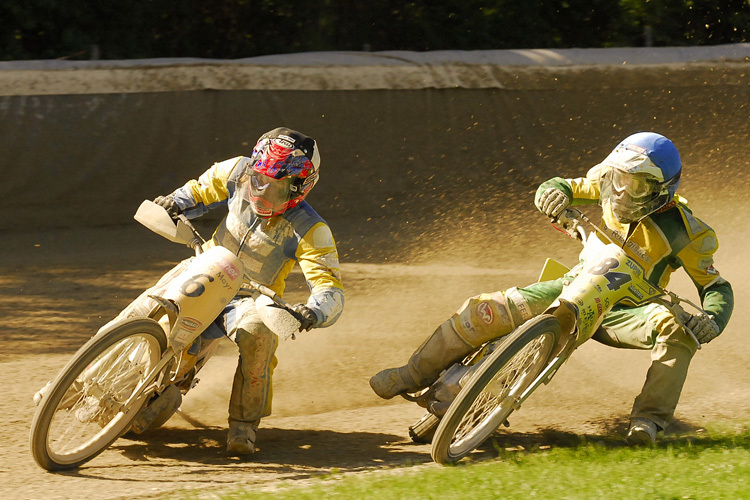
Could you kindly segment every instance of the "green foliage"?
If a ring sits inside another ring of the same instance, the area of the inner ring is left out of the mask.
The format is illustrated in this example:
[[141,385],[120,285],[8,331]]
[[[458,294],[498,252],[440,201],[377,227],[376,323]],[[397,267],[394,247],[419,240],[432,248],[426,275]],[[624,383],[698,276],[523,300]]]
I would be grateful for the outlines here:
[[750,0],[542,0],[527,3],[514,0],[423,0],[407,2],[392,0],[213,0],[141,0],[132,2],[73,0],[4,0],[0,5],[0,60],[39,59],[122,59],[168,57],[239,58],[282,53],[337,50],[410,50],[414,51],[631,46],[652,45],[696,45],[747,42],[750,29]]

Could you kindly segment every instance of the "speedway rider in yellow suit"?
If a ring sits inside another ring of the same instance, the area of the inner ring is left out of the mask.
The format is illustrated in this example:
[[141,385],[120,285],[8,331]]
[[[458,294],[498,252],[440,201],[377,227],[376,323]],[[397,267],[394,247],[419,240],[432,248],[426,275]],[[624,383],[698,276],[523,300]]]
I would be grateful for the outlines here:
[[[296,262],[300,265],[311,292],[306,304],[297,304],[293,308],[305,318],[300,330],[330,326],[338,319],[344,307],[344,295],[336,246],[329,227],[304,199],[318,180],[320,159],[317,143],[311,138],[289,128],[277,128],[260,137],[250,157],[236,157],[215,164],[196,180],[191,180],[168,196],[160,196],[154,201],[164,207],[173,215],[183,213],[189,218],[199,217],[211,209],[222,206],[228,207],[228,214],[218,227],[207,246],[220,245],[238,253],[245,267],[245,277],[269,287],[279,295],[283,295],[286,280]],[[239,360],[232,387],[229,409],[228,453],[235,455],[251,454],[255,451],[256,432],[261,418],[271,414],[272,374],[277,362],[275,356],[279,338],[260,321],[252,298],[235,298],[219,318],[221,327],[239,346]]]
[[[681,161],[675,145],[664,136],[650,132],[641,132],[625,138],[603,162],[593,167],[583,178],[567,179],[557,177],[540,184],[535,197],[536,206],[545,216],[556,217],[569,205],[601,204],[603,212],[603,229],[645,267],[647,280],[656,285],[665,287],[672,273],[682,266],[696,286],[706,315],[686,315],[685,322],[701,344],[707,343],[720,334],[727,324],[733,308],[733,293],[730,285],[713,266],[713,256],[719,245],[712,229],[693,215],[685,200],[676,194],[681,172]],[[507,334],[527,320],[543,312],[561,292],[569,276],[556,280],[537,283],[525,288],[515,288],[470,298],[417,349],[405,366],[383,370],[370,379],[371,388],[381,397],[388,399],[405,392],[414,392],[433,383],[442,371],[484,342]],[[687,374],[689,364],[698,346],[665,307],[657,304],[648,304],[640,307],[616,306],[607,316],[593,338],[607,345],[625,348],[650,349],[652,362],[643,387],[632,408],[627,440],[631,444],[654,444],[658,430],[664,429],[672,418]]]

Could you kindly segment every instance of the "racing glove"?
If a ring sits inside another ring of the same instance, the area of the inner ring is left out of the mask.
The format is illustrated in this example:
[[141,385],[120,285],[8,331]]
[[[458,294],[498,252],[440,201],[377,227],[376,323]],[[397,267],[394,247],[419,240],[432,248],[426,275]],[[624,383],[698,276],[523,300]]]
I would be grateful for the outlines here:
[[706,344],[718,336],[720,332],[719,326],[715,323],[713,315],[699,314],[691,315],[689,319],[685,322],[685,326],[691,330],[696,337],[700,344]]
[[154,199],[154,203],[164,208],[174,220],[182,213],[182,211],[175,201],[172,195],[168,195],[166,196],[159,196]]
[[539,198],[537,206],[540,211],[548,217],[555,218],[559,215],[570,205],[571,201],[570,197],[558,188],[550,187],[543,192]]
[[315,313],[312,309],[301,303],[299,303],[292,306],[292,309],[300,316],[296,319],[300,320],[300,331],[308,331],[316,325],[318,321],[317,317]]

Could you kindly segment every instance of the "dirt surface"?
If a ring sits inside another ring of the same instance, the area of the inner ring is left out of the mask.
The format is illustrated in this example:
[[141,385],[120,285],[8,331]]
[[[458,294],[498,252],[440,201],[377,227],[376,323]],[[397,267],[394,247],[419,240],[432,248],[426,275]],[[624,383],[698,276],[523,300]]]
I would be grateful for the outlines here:
[[[406,465],[432,466],[428,446],[411,444],[406,428],[423,414],[416,405],[402,401],[381,401],[371,393],[366,380],[381,368],[404,362],[413,349],[469,295],[534,282],[545,256],[573,259],[577,251],[575,243],[544,227],[551,245],[533,247],[528,240],[518,259],[496,259],[494,267],[442,257],[454,253],[435,248],[430,259],[407,264],[343,263],[347,295],[346,311],[337,324],[281,344],[275,380],[274,414],[261,423],[257,453],[244,461],[223,454],[229,386],[236,361],[234,347],[228,340],[202,373],[201,382],[183,404],[184,417],[177,415],[163,428],[144,435],[139,440],[119,439],[111,448],[76,472],[49,474],[36,466],[28,449],[28,433],[33,411],[32,394],[56,373],[90,335],[186,252],[136,226],[5,234],[0,285],[3,348],[0,354],[0,404],[3,423],[0,444],[0,479],[5,499],[87,499],[152,498],[185,489],[208,493],[234,488],[271,488],[283,484],[293,484],[333,472],[359,474]],[[583,346],[549,385],[539,390],[511,420],[511,427],[498,434],[495,444],[502,447],[566,446],[579,441],[581,435],[620,447],[629,408],[642,383],[649,361],[647,352],[616,350],[592,342]],[[748,343],[743,340],[748,313],[742,305],[747,294],[747,276],[741,256],[750,237],[747,224],[739,218],[748,208],[740,205],[730,215],[714,205],[703,212],[722,238],[716,265],[734,286],[738,306],[725,334],[696,355],[671,432],[697,431],[704,422],[726,421],[739,426],[748,422],[749,397]],[[695,296],[688,281],[676,276],[671,289]],[[294,275],[290,298],[301,297],[301,278]],[[492,443],[475,452],[478,459],[494,456]],[[545,223],[528,220],[531,233]]]

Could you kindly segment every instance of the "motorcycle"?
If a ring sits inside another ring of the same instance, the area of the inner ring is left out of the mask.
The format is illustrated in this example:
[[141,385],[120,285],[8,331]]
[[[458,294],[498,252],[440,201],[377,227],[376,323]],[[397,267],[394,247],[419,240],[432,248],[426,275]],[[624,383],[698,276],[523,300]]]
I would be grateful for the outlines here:
[[51,472],[76,468],[94,458],[127,432],[142,433],[159,427],[178,411],[184,397],[198,382],[197,374],[214,352],[219,339],[226,335],[214,321],[234,297],[253,297],[259,315],[266,325],[283,339],[295,339],[302,317],[271,289],[246,277],[242,262],[232,251],[220,246],[206,247],[206,242],[183,214],[176,221],[160,206],[146,199],[139,207],[134,218],[149,229],[173,242],[187,245],[195,254],[176,265],[102,328],[78,350],[56,377],[35,394],[36,411],[31,425],[30,444],[33,457],[39,466]]
[[[576,209],[568,209],[556,219],[563,232],[583,243],[579,264],[572,270],[548,258],[539,281],[561,278],[567,274],[573,280],[564,286],[561,294],[542,314],[526,322],[509,334],[481,346],[461,361],[446,369],[435,383],[419,393],[401,395],[428,409],[427,413],[409,429],[412,440],[422,443],[431,443],[431,457],[439,464],[454,464],[478,447],[502,425],[509,426],[508,417],[515,411],[543,384],[547,384],[578,347],[592,337],[609,311],[618,304],[637,306],[650,302],[659,303],[667,307],[700,348],[700,344],[691,330],[685,327],[684,321],[688,316],[681,304],[687,304],[700,313],[706,312],[692,302],[646,281],[644,268],[584,214]],[[582,222],[594,228],[595,232],[588,234]]]

